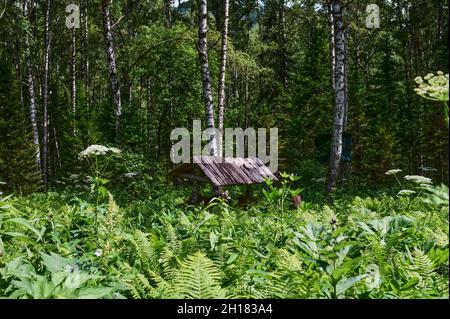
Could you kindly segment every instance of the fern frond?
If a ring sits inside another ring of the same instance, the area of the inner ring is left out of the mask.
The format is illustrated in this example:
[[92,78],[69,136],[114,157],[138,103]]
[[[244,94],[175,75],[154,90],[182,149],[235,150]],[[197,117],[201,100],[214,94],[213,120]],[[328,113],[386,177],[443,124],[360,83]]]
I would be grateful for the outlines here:
[[161,254],[161,260],[160,260],[162,267],[162,272],[161,272],[164,277],[164,278],[171,279],[174,277],[174,273],[176,273],[176,269],[179,267],[180,263],[176,253],[168,247],[164,247]]
[[134,246],[137,255],[139,259],[140,259],[146,270],[150,270],[157,271],[159,268],[159,264],[158,260],[159,260],[157,249],[152,241],[147,238],[148,234],[144,233],[140,230],[136,230],[135,234],[134,234],[132,242]]
[[413,264],[409,267],[407,271],[410,276],[414,275],[419,278],[419,283],[418,287],[422,288],[424,291],[432,285],[433,285],[434,271],[435,267],[432,261],[426,253],[419,249],[415,247],[413,254]]
[[171,224],[166,224],[165,231],[166,229],[166,233],[167,247],[173,251],[178,253],[180,251],[181,245],[180,241],[177,234],[175,230]]
[[392,277],[393,273],[393,269],[390,251],[391,249],[390,245],[379,241],[376,239],[371,239],[370,244],[372,254],[369,255],[370,261],[375,264],[379,266],[380,275],[387,281]]
[[277,252],[278,262],[279,266],[283,269],[294,272],[301,271],[303,270],[303,264],[301,260],[296,255],[291,253],[285,249],[279,249]]
[[230,298],[241,299],[264,299],[260,297],[258,297],[258,293],[255,288],[254,286],[250,286],[245,284],[240,284],[233,287],[231,288],[228,294],[229,299]]
[[414,258],[413,260],[414,264],[410,267],[413,271],[417,272],[420,276],[426,278],[430,276],[434,270],[434,266],[433,263],[427,254],[421,250],[415,247],[414,252]]
[[178,298],[199,299],[206,299],[225,298],[226,292],[220,285],[220,280],[221,276],[217,266],[204,254],[198,251],[196,254],[189,256],[182,262],[180,267],[173,282],[173,287],[174,296]]

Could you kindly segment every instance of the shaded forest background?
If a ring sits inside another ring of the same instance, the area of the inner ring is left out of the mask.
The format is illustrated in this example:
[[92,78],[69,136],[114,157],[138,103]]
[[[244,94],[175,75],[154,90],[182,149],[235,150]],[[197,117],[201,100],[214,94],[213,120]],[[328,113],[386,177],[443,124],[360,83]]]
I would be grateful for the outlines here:
[[[169,156],[171,129],[178,127],[191,127],[194,119],[204,119],[201,76],[197,49],[198,31],[197,5],[195,1],[177,2],[159,0],[145,1],[122,0],[112,2],[110,10],[118,80],[121,96],[120,134],[116,134],[114,109],[105,46],[101,1],[78,1],[81,15],[80,28],[72,30],[66,27],[66,6],[75,1],[5,1],[0,5],[0,180],[10,192],[27,193],[45,189],[41,171],[48,172],[48,188],[59,188],[72,174],[83,172],[77,153],[92,144],[117,146],[124,151],[120,172],[139,171],[149,176],[163,175],[172,168]],[[448,132],[440,105],[415,95],[414,78],[439,70],[448,73],[449,18],[447,0],[372,1],[380,6],[381,29],[367,29],[365,25],[367,1],[354,0],[343,3],[345,31],[347,41],[348,119],[346,131],[353,137],[352,168],[348,183],[356,186],[384,184],[387,180],[383,172],[398,167],[408,174],[426,174],[438,182],[448,182]],[[230,0],[228,57],[224,127],[279,127],[280,170],[295,173],[308,180],[326,175],[326,162],[322,164],[315,140],[332,131],[334,98],[330,57],[330,20],[326,1],[298,0]],[[221,30],[223,23],[223,1],[209,0],[209,17],[208,45],[213,94],[216,103],[219,77]],[[37,131],[39,136],[39,155],[45,166],[37,167],[32,122],[30,118],[29,70],[34,81]],[[29,12],[24,15],[23,2],[28,4]],[[44,134],[48,145],[43,146]]]

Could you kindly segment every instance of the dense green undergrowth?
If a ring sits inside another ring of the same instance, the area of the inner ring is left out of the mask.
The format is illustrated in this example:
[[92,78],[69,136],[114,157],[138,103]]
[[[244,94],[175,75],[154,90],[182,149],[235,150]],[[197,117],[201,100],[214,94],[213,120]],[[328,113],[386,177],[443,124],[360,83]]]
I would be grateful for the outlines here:
[[242,208],[234,201],[227,203],[217,200],[206,206],[193,207],[184,205],[188,190],[162,186],[146,200],[118,201],[110,194],[98,197],[72,191],[35,194],[25,197],[0,197],[0,296],[12,298],[440,298],[449,296],[448,187],[432,187],[415,197],[383,194],[372,197],[342,196],[336,199],[333,207],[304,200],[297,208],[289,198],[297,193],[286,183],[278,187],[266,185],[255,190],[262,195],[248,208]]

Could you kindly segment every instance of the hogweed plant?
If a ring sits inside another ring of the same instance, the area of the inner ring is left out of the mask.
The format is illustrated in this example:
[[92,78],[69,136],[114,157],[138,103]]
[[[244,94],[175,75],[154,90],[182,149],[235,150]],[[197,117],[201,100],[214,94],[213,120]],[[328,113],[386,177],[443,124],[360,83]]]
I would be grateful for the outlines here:
[[415,90],[418,95],[426,99],[433,101],[443,102],[443,105],[445,120],[448,128],[449,126],[449,113],[448,109],[449,93],[449,74],[445,74],[439,70],[436,75],[430,73],[424,77],[416,77],[415,81],[418,86]]
[[[94,176],[91,180],[91,191],[93,194],[96,190],[98,192],[96,193],[102,197],[106,197],[108,195],[108,191],[105,186],[109,181],[109,180],[103,177],[106,169],[110,162],[113,157],[121,153],[120,149],[113,147],[108,147],[101,145],[95,145],[91,145],[81,152],[79,154],[78,159],[87,161],[92,176]],[[98,196],[97,199],[98,202]]]
[[294,175],[295,174],[280,173],[281,181],[281,187],[275,187],[273,184],[273,180],[266,180],[265,182],[268,187],[268,190],[263,190],[263,193],[270,206],[273,210],[277,211],[278,215],[279,223],[281,227],[281,233],[284,234],[283,223],[283,218],[288,200],[291,199],[295,206],[297,207],[301,204],[301,199],[300,194],[304,189],[294,188],[293,189],[292,184],[300,179],[299,177]]
[[403,171],[399,169],[391,169],[384,174],[394,176],[401,189],[397,194],[398,198],[405,197],[409,199],[411,196],[415,195],[415,197],[412,201],[408,199],[408,209],[413,201],[421,197],[425,192],[427,196],[423,198],[423,202],[427,203],[434,207],[440,207],[444,203],[448,203],[448,187],[444,185],[438,186],[434,186],[431,178],[419,175],[407,175],[402,178],[407,182],[412,183],[414,190],[405,188],[397,176],[398,172],[399,173]]

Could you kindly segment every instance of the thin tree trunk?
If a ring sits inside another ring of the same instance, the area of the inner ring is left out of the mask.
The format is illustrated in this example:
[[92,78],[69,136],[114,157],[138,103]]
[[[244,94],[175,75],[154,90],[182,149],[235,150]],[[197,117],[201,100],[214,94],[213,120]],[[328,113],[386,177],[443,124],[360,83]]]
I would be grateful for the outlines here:
[[[208,57],[207,34],[208,29],[207,22],[207,0],[199,0],[199,34],[198,49],[201,69],[202,81],[202,87],[203,85],[202,93],[205,111],[205,120],[207,128],[214,128],[214,115],[213,100],[211,86],[211,82]],[[210,156],[218,156],[217,147],[217,139],[216,134],[212,133],[211,132],[209,141],[210,143]]]
[[114,43],[113,35],[111,29],[111,21],[110,10],[111,0],[102,0],[103,29],[103,33],[106,46],[106,51],[108,63],[108,68],[110,80],[112,94],[114,103],[115,111],[115,130],[116,142],[119,138],[120,126],[120,121],[122,109],[121,104],[121,96],[119,82],[117,78],[116,62],[115,58]]
[[326,188],[327,199],[331,201],[331,192],[333,192],[339,175],[340,165],[342,154],[342,141],[343,137],[346,103],[346,79],[345,75],[346,61],[346,43],[340,0],[332,0],[332,11],[334,23],[335,38],[336,58],[335,94],[334,118],[330,160],[327,179]]
[[80,72],[82,73],[81,77],[83,78],[86,91],[88,91],[88,76],[89,70],[88,47],[88,17],[87,4],[84,5],[86,6],[83,10],[82,17],[83,25],[82,29],[82,33],[80,37]]
[[232,85],[232,89],[233,101],[235,102],[235,101],[239,99],[239,84],[238,71],[236,65],[236,61],[234,58],[233,62],[233,66]]
[[169,110],[169,107],[166,107],[162,113],[159,119],[157,133],[157,160],[159,160],[161,158],[162,146],[161,140],[162,136],[162,130],[163,122]]
[[[246,128],[250,127],[249,114],[249,80],[248,73],[249,72],[245,71],[243,79],[244,79],[244,97],[245,113],[244,128]],[[245,145],[245,149],[247,149],[247,145]]]
[[[170,130],[174,128],[174,120],[175,116],[174,115],[175,111],[174,104],[175,106],[174,98],[175,100],[174,89],[174,78],[173,69],[169,68],[167,75],[168,93],[170,97],[169,102],[169,109],[168,107],[169,112],[168,117]],[[164,19],[165,27],[169,29],[172,27],[172,14],[171,9],[173,0],[164,0]],[[174,164],[170,159],[169,155],[169,162],[174,169]],[[174,141],[170,141],[170,147],[174,146]],[[167,154],[168,155],[170,154],[170,150]]]
[[72,105],[73,125],[73,134],[75,135],[77,131],[76,127],[77,125],[77,119],[76,121],[77,113],[77,100],[76,102],[77,96],[76,74],[76,29],[74,26],[72,29],[72,41],[71,62],[71,101]]
[[42,167],[44,183],[46,190],[48,189],[48,141],[49,137],[48,130],[48,126],[49,122],[48,117],[48,106],[49,94],[48,90],[49,72],[49,59],[51,48],[51,42],[49,26],[50,22],[50,12],[51,0],[47,0],[47,3],[45,19],[45,36],[44,67],[43,90],[43,114],[42,118],[43,126],[43,134],[42,157]]
[[218,98],[218,127],[220,134],[218,141],[219,141],[218,150],[219,156],[222,157],[223,149],[222,143],[223,139],[223,125],[224,119],[225,97],[225,84],[226,76],[227,54],[227,43],[228,31],[229,9],[229,0],[224,0],[224,21],[222,33],[222,46],[221,50],[220,73],[219,77]]
[[[344,72],[345,94],[345,101],[343,131],[345,133],[347,129],[348,119],[348,64],[347,60],[348,54],[348,48],[347,44],[348,40],[344,42],[344,48],[345,52],[344,53],[345,59]],[[345,39],[349,39],[350,27],[350,23],[347,23],[344,32],[344,37]],[[346,21],[351,21],[351,17],[349,16],[348,15],[349,9],[349,5],[348,5],[345,10],[346,16]]]
[[153,156],[152,155],[152,148],[153,144],[152,133],[152,127],[151,123],[153,110],[152,91],[152,85],[151,78],[147,78],[147,112],[146,116],[147,124],[147,152],[149,157]]
[[286,91],[288,87],[288,64],[287,45],[286,22],[286,15],[285,0],[280,0],[279,16],[280,22],[280,47],[281,51],[280,53],[281,63],[280,67],[281,67],[280,73],[283,86]]
[[[31,53],[29,35],[29,31],[26,27],[24,38],[25,46],[25,56],[27,71],[27,80],[29,96],[31,125],[32,125],[33,135],[33,142],[36,149],[36,163],[38,171],[42,172],[39,135],[37,120],[36,107],[35,89],[33,75],[33,71],[31,57]],[[28,13],[29,6],[30,2],[29,0],[24,0],[23,5],[23,11],[24,17],[27,22],[27,26],[31,25],[30,24]]]
[[56,128],[53,125],[54,142],[56,157],[58,161],[59,166],[58,164],[60,170],[62,169],[62,165],[60,153],[59,146],[57,138]]
[[335,89],[336,63],[335,41],[334,18],[332,8],[331,4],[330,3],[328,10],[329,8],[329,12],[330,32],[330,55],[331,75],[331,79],[333,91]]
[[19,41],[19,37],[16,37],[15,41],[14,50],[14,57],[17,81],[21,84],[19,85],[20,91],[20,101],[22,109],[25,109],[25,102],[23,84],[22,80],[21,63],[20,45]]

